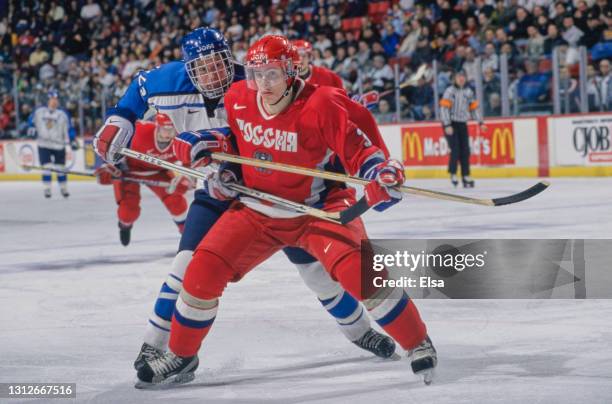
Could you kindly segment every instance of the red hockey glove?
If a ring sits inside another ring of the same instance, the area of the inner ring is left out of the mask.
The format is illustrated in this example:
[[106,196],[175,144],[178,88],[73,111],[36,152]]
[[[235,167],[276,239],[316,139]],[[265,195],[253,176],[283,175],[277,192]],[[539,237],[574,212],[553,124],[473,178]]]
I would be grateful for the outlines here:
[[112,184],[113,179],[122,177],[122,171],[116,167],[110,164],[104,164],[97,169],[96,169],[94,173],[96,176],[98,183],[102,185],[108,185]]
[[373,207],[377,211],[382,212],[398,202],[402,199],[402,193],[392,188],[392,187],[403,184],[405,180],[404,171],[404,167],[399,161],[391,159],[378,164],[371,173],[369,177],[373,179],[369,184],[365,186],[364,191],[368,205]]
[[195,182],[189,177],[182,175],[176,175],[171,181],[166,191],[169,194],[177,194],[181,195],[184,194],[191,189],[195,189]]
[[216,129],[202,130],[194,132],[183,132],[176,137],[173,143],[173,150],[176,157],[186,166],[196,167],[207,166],[212,162],[211,153],[215,152],[232,153],[233,149],[230,139],[231,132],[229,128],[218,128]]
[[110,163],[118,163],[125,158],[118,152],[123,148],[128,146],[134,131],[134,126],[129,120],[117,115],[111,115],[96,134],[93,141],[93,147],[97,154],[104,160]]

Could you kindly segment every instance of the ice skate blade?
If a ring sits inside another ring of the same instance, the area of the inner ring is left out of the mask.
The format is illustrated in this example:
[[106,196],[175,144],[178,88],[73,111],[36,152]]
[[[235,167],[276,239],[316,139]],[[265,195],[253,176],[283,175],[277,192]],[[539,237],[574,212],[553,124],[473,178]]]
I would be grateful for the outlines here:
[[391,361],[398,361],[402,359],[402,356],[394,352],[390,357],[386,358],[386,360]]
[[430,370],[425,370],[415,374],[423,376],[423,378],[424,384],[429,386],[433,382],[435,370],[433,369],[428,369]]
[[155,383],[156,382],[150,383],[139,380],[136,382],[134,387],[137,389],[158,390],[168,389],[173,387],[177,385],[188,383],[194,380],[195,376],[195,372],[190,372],[188,373],[172,376],[165,380]]

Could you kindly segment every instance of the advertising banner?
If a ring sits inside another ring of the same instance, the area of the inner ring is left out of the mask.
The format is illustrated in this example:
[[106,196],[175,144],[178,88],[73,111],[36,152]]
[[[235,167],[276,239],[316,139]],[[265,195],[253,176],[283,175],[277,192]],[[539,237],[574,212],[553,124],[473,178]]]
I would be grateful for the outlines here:
[[554,150],[557,165],[591,165],[608,164],[612,163],[612,144],[611,140],[612,122],[612,115],[591,115],[587,116],[561,117],[551,119],[551,127],[554,138]]
[[[4,158],[3,165],[5,173],[15,174],[32,173],[22,167],[25,165],[39,165],[38,152],[37,146],[35,140],[19,140],[0,143],[0,147],[4,148],[4,154],[0,153]],[[74,170],[83,170],[84,166],[84,155],[82,147],[75,152],[68,147],[66,147],[66,168]]]
[[[513,122],[509,120],[500,122],[488,123],[486,131],[481,131],[477,124],[469,124],[468,129],[471,155],[471,164],[476,165],[490,166],[501,165],[514,165],[516,150],[514,129]],[[447,140],[443,133],[443,129],[440,124],[434,123],[429,125],[401,126],[403,163],[407,166],[445,166],[448,162],[448,157],[450,150]]]

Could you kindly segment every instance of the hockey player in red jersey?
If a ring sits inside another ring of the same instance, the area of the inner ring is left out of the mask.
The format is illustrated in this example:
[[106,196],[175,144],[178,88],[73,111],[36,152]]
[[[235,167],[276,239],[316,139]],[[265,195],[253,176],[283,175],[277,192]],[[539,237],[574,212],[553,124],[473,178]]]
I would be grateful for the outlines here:
[[[221,217],[198,246],[187,269],[171,324],[169,351],[147,362],[138,372],[141,387],[162,383],[183,383],[192,380],[199,362],[197,353],[215,318],[222,292],[230,281],[237,281],[262,262],[285,246],[301,247],[319,260],[334,279],[340,282],[343,288],[356,298],[363,300],[371,315],[408,353],[414,373],[424,373],[429,382],[438,359],[415,305],[401,289],[378,291],[373,295],[362,290],[360,268],[361,241],[367,237],[362,221],[357,219],[344,226],[279,208],[250,198],[240,197]],[[403,166],[398,162],[387,158],[355,125],[344,106],[346,95],[340,90],[330,87],[311,85],[298,78],[293,62],[293,48],[285,37],[267,36],[258,41],[249,49],[246,59],[247,80],[233,84],[225,98],[225,105],[231,130],[234,134],[240,155],[311,168],[324,168],[333,156],[337,156],[345,172],[372,180],[365,188],[366,201],[376,210],[381,211],[400,201],[401,195],[391,187],[404,182]],[[294,174],[242,166],[242,180],[246,186],[329,211],[337,211],[355,203],[355,191],[342,184]],[[234,198],[236,194],[223,185],[228,181],[237,181],[241,174],[233,167],[219,171],[210,181],[215,183],[217,198]],[[219,151],[224,145],[209,143],[209,151]]]
[[[306,68],[306,73],[300,74],[300,78],[311,84],[319,86],[328,86],[344,90],[341,78],[330,70],[320,67],[310,66],[309,59],[312,52],[312,45],[308,42],[304,40],[295,40],[291,42],[294,48],[293,56],[294,66],[300,66],[301,71]],[[364,132],[374,145],[381,149],[387,159],[390,155],[386,145],[379,130],[377,122],[371,112],[362,104],[347,97],[343,100],[343,106],[347,111],[352,120],[359,129]]]
[[[103,185],[113,185],[115,197],[118,206],[117,213],[119,221],[120,239],[122,245],[127,246],[130,241],[130,234],[133,225],[140,215],[140,184],[136,182],[130,182],[129,179],[146,181],[168,183],[169,187],[148,185],[149,189],[161,200],[177,225],[180,233],[182,232],[188,207],[188,203],[185,194],[189,189],[190,181],[183,177],[177,177],[170,171],[129,158],[124,162],[117,166],[109,164],[104,164],[95,171],[98,182]],[[157,114],[154,122],[138,121],[135,126],[135,131],[131,145],[131,149],[172,162],[177,162],[173,152],[172,143],[177,133],[169,117],[163,114]]]
[[299,39],[292,41],[292,45],[296,47],[299,64],[299,77],[309,83],[318,85],[335,87],[342,89],[344,88],[342,79],[335,73],[331,70],[323,67],[312,65],[312,44],[305,40]]

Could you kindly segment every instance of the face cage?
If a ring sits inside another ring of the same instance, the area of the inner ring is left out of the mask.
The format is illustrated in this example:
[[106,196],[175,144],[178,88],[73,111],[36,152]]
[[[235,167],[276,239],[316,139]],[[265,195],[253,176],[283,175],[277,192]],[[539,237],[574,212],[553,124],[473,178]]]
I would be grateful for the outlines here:
[[[234,65],[229,50],[223,50],[206,55],[203,55],[186,63],[186,69],[189,77],[193,85],[207,98],[211,99],[223,96],[232,83],[234,76]],[[206,84],[201,83],[206,81]]]
[[245,71],[246,73],[247,87],[254,90],[258,90],[258,86],[256,76],[263,71],[271,70],[274,68],[280,68],[283,72],[282,76],[277,81],[273,82],[267,78],[262,80],[268,80],[270,87],[274,86],[281,81],[285,81],[288,87],[296,74],[294,69],[292,60],[288,59],[289,60],[279,60],[263,64],[251,64],[247,63]]

